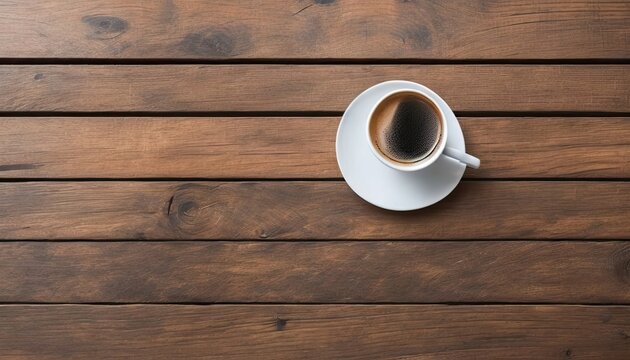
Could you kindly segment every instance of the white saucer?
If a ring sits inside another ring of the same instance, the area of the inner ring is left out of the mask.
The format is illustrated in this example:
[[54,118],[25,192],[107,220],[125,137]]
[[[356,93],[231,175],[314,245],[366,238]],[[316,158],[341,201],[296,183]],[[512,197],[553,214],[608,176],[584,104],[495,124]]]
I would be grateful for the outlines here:
[[388,92],[402,88],[408,88],[421,90],[428,94],[443,110],[447,118],[448,133],[446,145],[465,152],[465,142],[461,128],[453,112],[439,96],[424,86],[409,81],[388,81],[376,85],[366,90],[354,99],[345,111],[338,129],[336,141],[336,153],[339,166],[344,178],[353,191],[369,203],[386,209],[401,211],[420,209],[431,205],[441,200],[453,191],[462,178],[466,166],[460,162],[443,156],[427,168],[414,172],[405,172],[391,169],[378,160],[370,150],[365,129],[370,111],[377,101]]

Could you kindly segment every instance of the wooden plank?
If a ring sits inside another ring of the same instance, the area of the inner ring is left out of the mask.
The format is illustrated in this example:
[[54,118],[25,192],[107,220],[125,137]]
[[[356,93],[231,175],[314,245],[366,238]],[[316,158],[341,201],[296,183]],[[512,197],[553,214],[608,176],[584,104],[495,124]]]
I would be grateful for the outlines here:
[[489,302],[628,303],[630,299],[630,242],[446,242],[368,242],[361,242],[124,242],[76,242],[54,243],[16,242],[0,243],[0,302],[117,303],[256,303],[416,303]]
[[[339,118],[148,118],[144,117],[122,118],[0,118],[0,178],[186,178],[340,178],[335,152],[335,139]],[[467,171],[466,178],[530,178],[537,177],[630,178],[630,118],[460,118],[469,151],[482,159],[482,169]]]
[[318,306],[251,306],[217,305],[213,306],[143,305],[111,306],[63,305],[47,306],[3,305],[0,311],[0,359],[76,359],[80,358],[215,359],[328,359],[333,358],[356,359],[506,359],[626,359],[630,349],[630,308],[618,306],[447,306],[442,305]]
[[180,0],[129,2],[122,0],[47,1],[45,5],[36,0],[6,1],[0,2],[3,14],[0,20],[0,57],[93,58],[225,59],[332,58],[461,59],[539,59],[574,58],[593,59],[604,58],[627,59],[629,55],[630,5],[625,1],[585,1],[533,3],[525,0],[511,1],[454,1],[444,2],[332,0],[310,2],[304,1],[251,1],[247,3],[197,0]]
[[[479,178],[488,177],[523,177],[527,178],[538,177],[604,178],[627,177],[630,173],[630,118],[472,118],[463,118],[460,122],[465,136],[468,151],[482,159],[482,167],[474,171],[469,171],[467,176]],[[618,161],[609,159],[619,157]]]
[[54,65],[0,65],[0,111],[343,111],[354,97],[370,86],[386,80],[403,79],[419,82],[435,90],[457,111],[581,111],[630,112],[630,65],[624,65],[373,65],[369,66],[353,65],[157,65],[153,66],[81,65],[74,66]]
[[552,182],[488,181],[464,182],[445,200],[425,210],[403,213],[382,210],[363,201],[342,182],[193,182],[36,182],[0,184],[0,237],[4,239],[484,239],[630,239],[630,182],[586,182],[556,181]]

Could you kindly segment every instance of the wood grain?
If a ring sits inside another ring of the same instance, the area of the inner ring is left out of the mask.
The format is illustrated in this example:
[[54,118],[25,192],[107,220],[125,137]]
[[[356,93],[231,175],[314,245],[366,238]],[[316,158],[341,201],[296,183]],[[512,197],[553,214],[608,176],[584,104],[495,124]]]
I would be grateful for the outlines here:
[[629,55],[630,5],[625,1],[532,2],[528,1],[370,1],[350,0],[302,1],[250,1],[246,3],[196,0],[174,0],[131,2],[120,0],[47,1],[44,6],[38,0],[0,1],[3,15],[0,19],[0,57],[94,58],[225,59],[318,59],[322,58],[457,59],[595,59],[604,58],[627,59]]
[[442,306],[438,305],[392,306],[245,306],[223,305],[208,306],[148,305],[105,306],[68,305],[44,306],[0,306],[0,359],[73,359],[94,358],[109,359],[132,358],[163,359],[298,359],[469,359],[474,358],[495,359],[594,359],[625,360],[630,350],[630,308],[615,306],[596,307],[584,306]]
[[0,184],[0,237],[4,239],[307,239],[614,239],[630,239],[630,182],[577,182],[565,181],[543,182],[484,181],[464,182],[445,200],[424,210],[402,213],[383,210],[364,202],[342,182],[192,182],[36,182]]
[[[0,240],[0,266],[0,359],[269,359],[627,359],[630,349],[630,256],[630,204],[630,63],[630,1],[464,1],[257,0],[246,2],[207,0],[124,1],[120,0],[0,0],[0,187]],[[412,80],[436,90],[460,116],[469,151],[482,159],[484,167],[475,171],[444,201],[420,212],[394,213],[366,204],[341,181],[335,159],[334,141],[340,115],[354,97],[373,84],[392,79]],[[284,178],[315,181],[241,181],[245,179],[280,180]]]
[[210,111],[343,111],[354,97],[372,85],[392,79],[404,79],[421,83],[438,92],[455,111],[567,111],[630,112],[630,65],[370,65],[156,65],[152,66],[82,65],[71,66],[57,65],[0,66],[0,111]]
[[14,242],[0,243],[0,302],[119,303],[373,303],[550,302],[563,303],[630,303],[630,245],[626,242],[399,242],[179,242],[76,242],[54,243]]
[[[117,118],[0,118],[0,178],[214,178],[340,178],[335,152],[335,139],[339,118],[334,117],[320,118],[153,118],[139,117]],[[468,170],[465,177],[474,178],[626,178],[630,177],[630,118],[460,118],[469,151],[482,159],[483,165],[479,170]]]

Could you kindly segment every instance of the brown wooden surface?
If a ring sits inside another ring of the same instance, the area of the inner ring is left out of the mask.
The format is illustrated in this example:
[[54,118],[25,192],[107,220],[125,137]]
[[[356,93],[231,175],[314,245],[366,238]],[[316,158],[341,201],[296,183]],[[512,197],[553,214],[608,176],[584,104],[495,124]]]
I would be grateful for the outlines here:
[[625,360],[630,350],[630,312],[627,307],[549,306],[446,306],[442,305],[388,306],[232,306],[180,306],[166,305],[96,306],[74,305],[40,306],[0,306],[0,358],[41,359],[125,358],[182,359],[200,358],[209,359],[326,359],[333,358],[356,359],[465,359],[478,358],[543,359],[594,359]]
[[[225,359],[506,359],[629,359],[630,351],[630,1],[386,0],[275,0],[240,2],[193,0],[126,1],[120,0],[0,0],[0,359]],[[440,94],[460,118],[469,151],[481,158],[482,168],[465,172],[466,180],[445,200],[424,210],[402,213],[380,210],[357,197],[341,179],[334,153],[335,132],[343,111],[355,96],[376,83],[396,78],[423,83]]]
[[379,303],[503,302],[624,303],[630,302],[630,245],[619,242],[489,242],[472,241],[452,242],[367,242],[179,242],[72,242],[56,243],[16,242],[0,243],[0,302],[121,303],[257,303]]
[[0,111],[283,111],[343,111],[354,97],[367,88],[380,82],[395,79],[404,79],[421,83],[436,91],[456,111],[571,111],[630,112],[630,65],[366,65],[124,65],[41,65],[9,66],[0,66]]
[[630,182],[596,182],[478,181],[464,182],[442,202],[423,210],[403,213],[383,210],[364,202],[342,182],[292,181],[262,182],[33,182],[0,184],[0,236],[5,239],[304,239],[570,239],[630,239]]
[[2,12],[0,19],[0,57],[103,58],[173,58],[196,59],[321,58],[458,59],[507,59],[608,58],[625,59],[629,58],[630,5],[625,1],[608,1],[534,2],[524,0],[514,1],[390,1],[368,2],[357,0],[286,1],[282,0],[237,2],[193,0],[138,1],[113,0],[49,1],[44,4],[36,0],[5,1],[0,1]]
[[[341,178],[335,154],[335,138],[339,117],[243,118],[161,118],[157,117],[89,118],[0,118],[0,178],[183,178]],[[630,117],[611,118],[465,118],[459,118],[470,152],[484,160],[481,169],[467,171],[466,178],[529,178],[533,177],[596,178],[630,178]]]

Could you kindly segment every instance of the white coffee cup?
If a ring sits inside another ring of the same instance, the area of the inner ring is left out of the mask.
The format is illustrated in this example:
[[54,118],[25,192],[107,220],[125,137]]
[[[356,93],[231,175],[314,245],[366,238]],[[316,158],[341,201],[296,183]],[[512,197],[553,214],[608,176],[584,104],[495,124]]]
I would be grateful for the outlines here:
[[[366,134],[368,142],[373,153],[380,161],[389,167],[397,170],[410,172],[424,169],[436,161],[441,156],[449,157],[462,163],[472,168],[479,168],[481,161],[477,158],[447,145],[448,125],[446,119],[445,112],[439,104],[433,100],[431,96],[419,90],[413,89],[397,89],[386,94],[374,105],[369,114],[366,129]],[[432,107],[439,123],[439,133],[431,151],[421,158],[408,162],[403,162],[388,157],[376,144],[377,141],[371,129],[372,122],[375,121],[375,113],[380,105],[394,96],[409,94]]]

